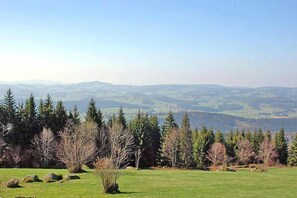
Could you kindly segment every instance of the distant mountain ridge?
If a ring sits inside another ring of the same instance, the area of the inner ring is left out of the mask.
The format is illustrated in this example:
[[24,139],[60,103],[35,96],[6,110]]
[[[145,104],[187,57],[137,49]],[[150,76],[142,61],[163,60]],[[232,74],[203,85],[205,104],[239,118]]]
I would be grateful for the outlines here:
[[[282,120],[293,122],[297,115],[297,88],[279,87],[263,87],[257,88],[235,87],[228,87],[217,85],[146,85],[142,86],[130,85],[117,85],[97,81],[68,84],[52,84],[40,83],[36,83],[28,82],[24,83],[18,82],[9,84],[0,82],[0,101],[9,87],[11,88],[18,102],[22,102],[32,93],[36,99],[45,98],[47,94],[51,95],[54,101],[62,100],[67,108],[71,110],[76,103],[81,114],[85,112],[90,98],[95,98],[98,107],[100,107],[106,116],[117,111],[120,106],[123,107],[128,118],[134,115],[139,110],[152,114],[159,114],[161,118],[171,109],[177,116],[181,112],[189,112],[198,116],[200,120],[204,119],[200,116],[203,115],[207,118],[203,122],[217,129],[216,123],[220,123],[220,119],[225,121],[220,126],[227,124],[224,128],[229,129],[241,123],[256,127],[258,120],[264,121],[265,119],[272,120],[278,118],[278,122]],[[295,125],[286,123],[290,126],[290,130],[296,130]],[[228,120],[228,116],[232,116],[232,124]],[[272,128],[278,128],[281,124]],[[247,119],[244,121],[239,121],[243,119]],[[214,117],[214,120],[210,122]]]

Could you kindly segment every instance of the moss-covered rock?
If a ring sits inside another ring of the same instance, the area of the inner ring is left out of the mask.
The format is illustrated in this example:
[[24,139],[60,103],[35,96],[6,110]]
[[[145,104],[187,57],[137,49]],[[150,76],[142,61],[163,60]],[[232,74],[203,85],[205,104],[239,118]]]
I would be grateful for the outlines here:
[[64,180],[73,180],[82,179],[77,175],[72,175],[68,174],[64,176]]
[[53,173],[52,173],[45,175],[43,179],[43,181],[47,183],[52,182],[54,182],[62,180],[64,178],[60,175],[57,175]]
[[15,188],[20,187],[19,184],[19,179],[12,178],[12,180],[11,178],[8,182],[7,180],[6,187],[11,188]]
[[26,183],[31,182],[40,182],[41,181],[37,175],[30,175],[26,176],[26,177],[22,179],[22,182]]

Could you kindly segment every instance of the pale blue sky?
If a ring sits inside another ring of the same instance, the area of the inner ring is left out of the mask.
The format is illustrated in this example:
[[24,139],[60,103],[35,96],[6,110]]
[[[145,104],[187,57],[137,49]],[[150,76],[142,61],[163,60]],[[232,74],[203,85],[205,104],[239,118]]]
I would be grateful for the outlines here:
[[0,0],[0,81],[32,80],[32,79],[68,82],[91,81],[95,80],[121,84],[216,84],[236,86],[265,86],[269,85],[297,87],[297,0],[232,0],[228,1],[168,0],[117,0],[72,1],[54,0],[43,1],[37,0]]

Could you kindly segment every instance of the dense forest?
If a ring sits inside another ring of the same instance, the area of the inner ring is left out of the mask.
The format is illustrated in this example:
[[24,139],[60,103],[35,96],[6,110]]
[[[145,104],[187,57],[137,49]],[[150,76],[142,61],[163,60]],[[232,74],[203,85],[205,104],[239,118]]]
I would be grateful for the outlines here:
[[[178,168],[194,168],[205,169],[210,166],[245,165],[252,163],[257,163],[271,166],[279,164],[297,166],[297,135],[289,149],[283,129],[273,135],[269,130],[264,132],[261,128],[253,131],[247,131],[239,129],[224,134],[220,131],[215,131],[211,128],[192,129],[188,115],[184,112],[180,126],[176,123],[174,115],[170,110],[167,115],[161,127],[157,116],[144,113],[139,111],[135,117],[128,121],[125,117],[124,111],[121,107],[116,115],[114,114],[105,120],[94,99],[90,99],[86,113],[83,120],[75,105],[71,111],[66,110],[62,101],[58,101],[54,107],[50,94],[37,105],[34,96],[30,95],[25,102],[17,105],[11,88],[6,93],[0,107],[0,167],[58,167],[71,166],[73,172],[79,171],[83,163],[91,166],[96,158],[114,155],[118,151],[116,158],[120,158],[121,152],[126,151],[125,157],[120,164],[125,161],[130,165],[139,168],[155,166],[168,166]],[[69,153],[74,153],[72,157]],[[73,162],[81,161],[77,164]]]

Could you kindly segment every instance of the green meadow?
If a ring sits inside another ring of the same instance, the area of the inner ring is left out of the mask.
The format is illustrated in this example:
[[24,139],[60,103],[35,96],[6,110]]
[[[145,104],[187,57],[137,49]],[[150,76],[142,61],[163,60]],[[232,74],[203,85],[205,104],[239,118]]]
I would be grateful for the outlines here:
[[63,182],[47,183],[42,182],[32,183],[20,183],[21,187],[15,189],[5,188],[4,183],[11,178],[22,178],[28,175],[36,174],[42,179],[44,175],[51,172],[64,175],[68,173],[66,169],[0,169],[0,197],[4,198],[15,197],[110,197],[181,197],[296,197],[297,193],[297,168],[272,168],[265,172],[251,172],[247,169],[236,170],[238,172],[215,172],[195,170],[124,170],[122,175],[119,180],[120,191],[123,193],[110,195],[104,194],[100,179],[93,170],[89,170],[85,173],[77,174],[82,178],[79,180],[72,180]]

